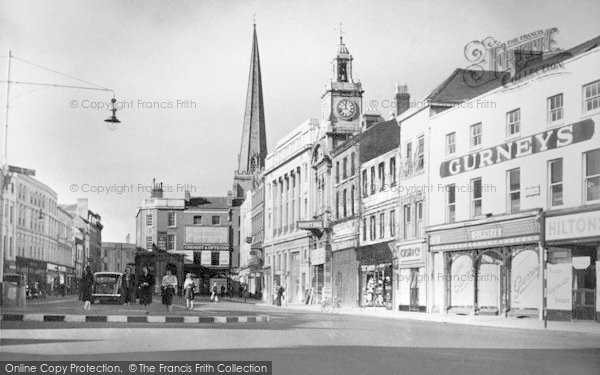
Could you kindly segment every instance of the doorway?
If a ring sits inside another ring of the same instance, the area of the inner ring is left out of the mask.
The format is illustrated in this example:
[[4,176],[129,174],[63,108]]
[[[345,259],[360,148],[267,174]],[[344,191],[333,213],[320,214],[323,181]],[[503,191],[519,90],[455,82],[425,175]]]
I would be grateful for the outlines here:
[[[596,282],[596,273],[595,260],[590,256],[585,257],[573,257],[573,320],[595,320]],[[586,268],[585,266],[589,261],[589,265]],[[579,262],[581,266],[577,267]]]
[[419,284],[418,280],[419,276],[419,268],[410,268],[410,294],[409,311],[419,311]]

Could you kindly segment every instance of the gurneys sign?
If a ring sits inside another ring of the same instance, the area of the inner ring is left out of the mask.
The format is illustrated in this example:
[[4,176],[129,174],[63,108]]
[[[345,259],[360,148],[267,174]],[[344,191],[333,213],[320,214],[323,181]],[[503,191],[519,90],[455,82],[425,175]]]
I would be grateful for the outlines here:
[[594,122],[590,118],[582,121],[568,125],[552,129],[530,136],[518,139],[490,148],[485,149],[443,162],[440,166],[440,176],[443,178],[480,168],[489,166],[517,158],[549,150],[564,147],[576,143],[591,139],[594,133]]

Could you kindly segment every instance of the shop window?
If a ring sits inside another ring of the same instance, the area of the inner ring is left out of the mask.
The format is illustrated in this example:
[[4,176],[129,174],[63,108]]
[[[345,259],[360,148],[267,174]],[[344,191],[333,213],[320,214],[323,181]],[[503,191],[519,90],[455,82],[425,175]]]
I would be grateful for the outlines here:
[[517,168],[512,170],[507,171],[508,188],[509,192],[508,197],[508,203],[509,213],[519,212],[520,208],[520,170],[521,169]]
[[446,221],[450,223],[455,222],[456,216],[455,218],[456,210],[456,186],[453,184],[446,186],[446,192],[447,196],[446,201],[447,201],[446,214]]
[[471,217],[474,218],[478,217],[482,215],[482,182],[481,178],[471,179]]
[[211,254],[211,265],[213,266],[217,266],[219,265],[220,253],[219,251],[212,251]]
[[470,135],[471,133],[470,144],[471,148],[474,148],[480,145],[481,145],[481,136],[482,126],[481,122],[476,124],[470,126]]
[[456,134],[457,133],[453,132],[446,135],[446,155],[451,155],[455,153],[456,151],[456,146],[455,142]]
[[507,136],[511,136],[520,133],[520,108],[509,112],[507,112],[506,116],[507,132]]
[[600,149],[595,150],[584,153],[584,169],[585,173],[584,182],[584,187],[585,203],[595,203],[600,202]]
[[563,93],[547,98],[547,108],[548,114],[547,112],[548,119],[547,117],[548,124],[551,124],[559,122],[563,119]]
[[549,197],[549,207],[555,207],[563,205],[563,163],[562,159],[558,159],[549,161],[549,166],[548,170],[549,176],[549,189],[548,193]]
[[423,203],[424,202],[420,201],[415,203],[416,219],[416,235],[418,236],[422,236],[423,234]]
[[379,235],[380,239],[383,239],[385,236],[385,215],[382,211],[379,216]]
[[599,80],[586,85],[583,87],[584,101],[584,111],[585,113],[597,110],[600,108],[600,80]]

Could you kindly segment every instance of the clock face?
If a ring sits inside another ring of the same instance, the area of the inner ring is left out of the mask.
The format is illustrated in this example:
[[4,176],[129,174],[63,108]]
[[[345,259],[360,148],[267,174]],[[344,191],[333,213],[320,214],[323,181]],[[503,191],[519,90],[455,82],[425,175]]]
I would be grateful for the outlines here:
[[340,116],[344,119],[348,120],[354,117],[355,113],[356,113],[357,107],[355,103],[349,100],[346,99],[340,100],[337,105],[337,111]]

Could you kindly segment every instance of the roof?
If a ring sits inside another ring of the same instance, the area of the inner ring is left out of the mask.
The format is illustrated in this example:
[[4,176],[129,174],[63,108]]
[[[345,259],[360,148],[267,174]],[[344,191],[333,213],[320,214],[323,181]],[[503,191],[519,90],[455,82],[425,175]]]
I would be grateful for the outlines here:
[[426,101],[434,103],[452,104],[453,103],[461,103],[489,91],[501,86],[510,74],[506,72],[484,71],[472,70],[457,68],[452,74],[426,97]]
[[384,154],[399,147],[400,143],[400,130],[397,122],[394,118],[390,120],[381,122],[374,125],[364,131],[361,136],[360,141],[360,163],[363,163]]
[[197,209],[229,209],[231,206],[231,197],[193,197],[188,201],[186,201],[186,209],[194,208]]

